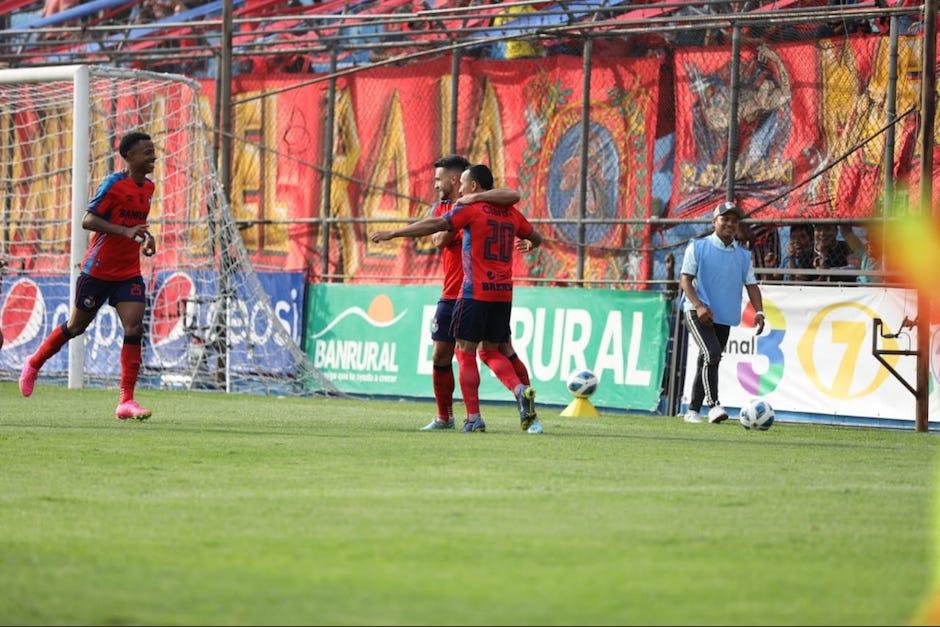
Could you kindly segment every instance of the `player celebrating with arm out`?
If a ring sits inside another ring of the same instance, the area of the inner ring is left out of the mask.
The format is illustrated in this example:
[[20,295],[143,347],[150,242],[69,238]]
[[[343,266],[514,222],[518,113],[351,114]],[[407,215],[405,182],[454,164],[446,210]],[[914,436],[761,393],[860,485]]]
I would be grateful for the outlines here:
[[[464,277],[461,294],[453,315],[452,329],[456,340],[460,384],[467,412],[463,432],[485,431],[485,424],[480,414],[478,389],[480,378],[475,352],[482,341],[480,357],[516,398],[522,429],[530,433],[541,433],[542,429],[535,410],[535,390],[521,381],[511,362],[499,349],[500,344],[509,341],[513,283],[512,260],[515,237],[527,240],[534,246],[541,245],[542,237],[514,207],[503,207],[484,202],[474,202],[466,205],[456,204],[445,216],[428,218],[397,230],[374,232],[371,237],[372,241],[379,242],[401,237],[417,237],[445,231],[462,232]],[[462,172],[459,194],[463,197],[493,188],[493,175],[485,165],[475,165]]]
[[133,419],[144,420],[150,417],[151,411],[140,406],[133,398],[141,362],[141,345],[145,307],[145,286],[141,274],[140,261],[141,243],[144,255],[151,256],[156,253],[156,242],[148,230],[147,220],[155,184],[145,176],[153,171],[156,159],[155,147],[148,134],[133,131],[121,139],[119,151],[126,163],[126,171],[111,174],[101,185],[88,207],[82,222],[83,228],[93,232],[76,286],[76,299],[67,323],[53,329],[33,355],[25,361],[18,384],[22,395],[28,397],[32,394],[39,371],[45,362],[53,356],[70,340],[82,334],[94,319],[100,307],[107,302],[116,308],[124,330],[124,341],[121,353],[120,400],[114,415],[120,420]]
[[[437,409],[437,417],[420,430],[424,431],[453,429],[453,393],[455,385],[452,362],[454,357],[456,340],[451,329],[453,310],[459,298],[464,276],[461,258],[462,238],[461,233],[444,231],[432,234],[432,243],[441,250],[441,263],[444,277],[442,294],[438,302],[432,326],[433,356],[433,386]],[[471,165],[467,159],[458,155],[448,155],[435,162],[434,186],[439,198],[431,212],[432,217],[441,217],[450,211],[458,194],[462,172]],[[494,189],[481,192],[462,199],[465,203],[481,201],[503,206],[512,206],[521,199],[516,191],[507,189]],[[523,384],[529,385],[528,371],[509,342],[500,344],[500,351],[509,359]]]

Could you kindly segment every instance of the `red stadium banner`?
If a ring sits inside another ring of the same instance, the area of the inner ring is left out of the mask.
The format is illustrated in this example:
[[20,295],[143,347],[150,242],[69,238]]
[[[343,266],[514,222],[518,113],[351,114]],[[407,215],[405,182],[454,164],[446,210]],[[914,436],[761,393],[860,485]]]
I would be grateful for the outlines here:
[[[307,223],[290,224],[290,220],[307,220],[320,216],[322,176],[319,169],[322,165],[322,142],[326,85],[320,84],[308,85],[262,98],[265,93],[302,81],[296,76],[267,77],[262,75],[243,75],[235,77],[232,97],[238,104],[234,107],[233,126],[232,208],[236,219],[243,221],[241,233],[253,262],[262,270],[308,271],[319,259],[317,240],[318,226]],[[203,81],[203,90],[205,122],[211,125],[215,91],[213,81]]]
[[[472,161],[490,164],[498,185],[518,188],[523,198],[518,208],[530,218],[577,219],[581,124],[581,60],[575,56],[512,62],[465,60],[461,69],[457,147]],[[332,215],[340,217],[405,220],[425,216],[435,198],[432,163],[450,146],[450,62],[444,59],[423,64],[363,71],[339,80],[333,153]],[[321,179],[312,165],[318,165],[325,118],[323,86],[316,85],[236,106],[236,159],[233,195],[237,218],[316,218],[320,211]],[[658,102],[659,61],[654,59],[597,61],[593,74],[586,218],[647,218],[650,212],[652,159]],[[426,241],[396,240],[378,245],[367,241],[365,225],[336,225],[330,255],[330,271],[368,282],[385,277],[437,280],[440,262]],[[622,255],[625,245],[643,249],[647,236],[645,227],[586,224],[585,277],[628,282],[647,275],[645,254]],[[255,262],[285,270],[306,270],[316,278],[321,266],[318,224],[291,228],[273,225],[251,227],[243,232]],[[550,241],[543,249],[517,261],[519,276],[574,278],[577,259],[577,223],[541,228]],[[234,97],[240,100],[299,78],[249,76],[238,79]],[[269,142],[267,155],[240,139]],[[368,228],[391,228],[392,222]],[[215,93],[208,82],[203,93]]]
[[[739,106],[739,143],[735,171],[737,198],[748,212],[768,204],[777,195],[826,171],[763,209],[754,217],[863,217],[880,213],[880,194],[884,186],[883,159],[886,135],[877,133],[887,124],[888,37],[855,36],[742,49]],[[696,215],[724,197],[730,69],[730,50],[714,49],[708,51],[688,50],[675,54],[677,111],[692,114],[676,116],[676,184],[672,204],[674,216]],[[900,38],[896,111],[900,114],[919,106],[921,40],[915,36]],[[920,162],[916,115],[907,115],[897,126],[893,171],[900,186],[910,188],[916,197]],[[940,169],[935,169],[935,180],[940,183]],[[935,131],[940,139],[940,123]]]
[[[735,172],[737,194],[744,209],[750,211],[808,175],[814,169],[813,154],[804,154],[804,148],[819,145],[817,121],[820,117],[815,63],[807,62],[808,44],[742,49],[739,77],[740,89],[738,103],[739,134]],[[694,215],[709,208],[724,198],[728,141],[731,54],[728,48],[681,51],[675,55],[676,131],[676,172],[672,211],[675,216]],[[796,198],[786,197],[760,215],[803,213]]]
[[[577,218],[581,122],[581,61],[574,57],[558,57],[548,60],[513,62],[465,61],[461,71],[457,147],[473,162],[487,163],[492,168],[497,184],[518,189],[523,197],[519,209],[530,218]],[[450,90],[446,59],[416,70],[411,67],[378,70],[357,75],[349,84],[351,105],[344,128],[358,127],[362,155],[354,173],[374,186],[349,199],[353,216],[406,218],[424,215],[427,207],[403,198],[433,200],[433,161],[449,147]],[[586,213],[588,218],[648,217],[652,152],[656,120],[658,64],[651,59],[628,63],[600,62],[592,75],[592,115],[589,142],[588,195]],[[347,273],[413,275],[438,274],[438,263],[424,242],[396,241],[380,244],[365,243],[361,228],[344,238]],[[614,225],[591,225],[586,227],[586,277],[628,280],[646,271],[641,258],[617,265],[610,250],[619,251],[631,236],[639,249],[645,232]],[[577,225],[571,223],[541,228],[551,240],[545,249],[518,261],[518,276],[567,277],[575,276]],[[392,188],[399,196],[382,195],[377,187]]]

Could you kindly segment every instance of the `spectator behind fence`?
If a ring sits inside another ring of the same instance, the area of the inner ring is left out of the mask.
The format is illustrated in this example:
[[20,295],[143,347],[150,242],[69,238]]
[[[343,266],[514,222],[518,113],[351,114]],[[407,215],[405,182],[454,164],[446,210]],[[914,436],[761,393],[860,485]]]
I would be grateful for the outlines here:
[[[790,237],[787,247],[787,257],[783,266],[788,269],[813,269],[815,256],[814,249],[814,230],[812,224],[795,224],[790,227]],[[812,280],[816,277],[790,274],[785,279],[791,281]]]
[[[849,266],[849,258],[852,253],[851,249],[845,241],[836,239],[838,230],[835,224],[817,224],[814,230],[814,267],[819,270],[832,269],[841,269]],[[837,282],[848,280],[842,275],[827,276],[823,275],[816,280]]]
[[[741,220],[738,224],[738,230],[735,238],[738,243],[749,250],[752,256],[752,268],[777,268],[780,260],[780,239],[776,226],[765,224],[751,225]],[[763,275],[758,278],[770,279],[778,279],[777,275]]]
[[859,268],[862,272],[857,278],[858,283],[866,283],[879,282],[881,277],[871,274],[866,274],[863,272],[877,272],[882,270],[882,248],[881,241],[883,229],[878,225],[870,227],[866,230],[866,240],[864,244],[855,233],[850,225],[841,225],[840,230],[843,238],[859,260]]

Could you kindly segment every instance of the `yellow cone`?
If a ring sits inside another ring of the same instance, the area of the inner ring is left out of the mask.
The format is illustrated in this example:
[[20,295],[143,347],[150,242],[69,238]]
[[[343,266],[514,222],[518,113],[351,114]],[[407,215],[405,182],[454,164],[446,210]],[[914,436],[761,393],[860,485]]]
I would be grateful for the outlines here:
[[597,410],[587,398],[576,398],[559,414],[563,417],[599,417]]

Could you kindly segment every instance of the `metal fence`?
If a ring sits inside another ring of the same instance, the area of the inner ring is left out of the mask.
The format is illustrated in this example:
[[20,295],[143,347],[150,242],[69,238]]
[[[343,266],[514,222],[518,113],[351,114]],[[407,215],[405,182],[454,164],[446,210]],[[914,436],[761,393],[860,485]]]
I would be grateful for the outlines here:
[[0,55],[9,65],[98,60],[193,73],[232,70],[205,80],[207,108],[222,134],[222,171],[247,242],[260,265],[305,270],[312,281],[438,280],[434,252],[421,242],[372,245],[365,236],[368,229],[424,216],[434,199],[431,162],[443,153],[456,152],[492,166],[498,183],[521,191],[520,209],[548,236],[548,245],[518,264],[519,277],[530,284],[662,287],[674,276],[687,241],[709,231],[709,210],[721,200],[734,199],[750,214],[739,236],[754,252],[754,264],[766,281],[854,281],[870,230],[889,220],[910,189],[917,193],[920,171],[918,142],[923,7],[878,8],[864,3],[839,6],[712,1],[533,10],[531,1],[410,13],[397,6],[394,13],[305,14],[177,21],[173,29],[128,36],[140,24],[56,25],[7,32]]

